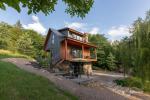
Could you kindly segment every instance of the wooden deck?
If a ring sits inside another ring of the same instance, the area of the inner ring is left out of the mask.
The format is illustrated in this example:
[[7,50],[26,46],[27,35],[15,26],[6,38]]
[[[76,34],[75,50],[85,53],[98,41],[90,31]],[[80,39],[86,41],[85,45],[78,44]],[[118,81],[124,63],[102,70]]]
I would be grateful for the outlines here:
[[[61,49],[60,51],[62,59],[68,60],[74,62],[90,62],[97,61],[97,56],[96,49],[97,47],[89,43],[85,43],[77,40],[69,39],[64,39],[66,40],[62,41],[61,45]],[[73,57],[71,54],[71,48],[73,47],[81,50],[81,56],[79,57]],[[90,49],[93,48],[94,52],[94,55],[96,56],[92,57],[91,58],[91,54]]]

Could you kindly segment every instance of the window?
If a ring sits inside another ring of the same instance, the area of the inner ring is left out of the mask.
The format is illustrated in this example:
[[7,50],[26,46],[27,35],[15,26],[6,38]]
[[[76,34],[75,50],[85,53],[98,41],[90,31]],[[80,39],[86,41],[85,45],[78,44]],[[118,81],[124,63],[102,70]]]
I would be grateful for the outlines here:
[[52,44],[54,44],[54,35],[53,33],[52,40]]
[[90,48],[90,57],[91,59],[95,59],[96,57],[95,53],[95,49],[94,48]]
[[70,53],[73,58],[82,58],[82,50],[79,48],[72,47]]

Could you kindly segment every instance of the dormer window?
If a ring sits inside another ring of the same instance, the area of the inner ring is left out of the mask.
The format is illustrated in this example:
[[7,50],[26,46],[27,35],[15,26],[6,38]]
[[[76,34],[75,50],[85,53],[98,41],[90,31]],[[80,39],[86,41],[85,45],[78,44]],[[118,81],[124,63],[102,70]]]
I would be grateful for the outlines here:
[[54,33],[52,36],[52,44],[54,44]]

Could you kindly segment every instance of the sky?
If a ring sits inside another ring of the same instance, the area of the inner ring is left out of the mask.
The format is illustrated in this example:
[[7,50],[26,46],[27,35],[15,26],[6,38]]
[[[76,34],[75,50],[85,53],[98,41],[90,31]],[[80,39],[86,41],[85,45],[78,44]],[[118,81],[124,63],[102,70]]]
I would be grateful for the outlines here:
[[140,17],[144,18],[146,13],[150,8],[150,0],[95,0],[93,6],[90,11],[86,16],[86,17],[82,19],[77,17],[72,17],[64,12],[66,7],[66,5],[60,0],[58,0],[58,4],[55,7],[55,11],[47,16],[41,12],[35,15],[35,14],[28,15],[27,12],[27,8],[22,8],[21,13],[19,13],[15,10],[13,8],[7,7],[7,10],[0,10],[0,22],[3,21],[7,23],[12,25],[16,23],[19,19],[20,20],[23,26],[23,28],[28,29],[32,29],[36,31],[41,34],[46,35],[49,28],[60,29],[60,28],[69,27],[77,30],[83,32],[87,32],[91,34],[97,34],[95,33],[104,34],[110,41],[119,40],[125,36],[129,36],[131,35],[128,31],[134,21],[139,17]]

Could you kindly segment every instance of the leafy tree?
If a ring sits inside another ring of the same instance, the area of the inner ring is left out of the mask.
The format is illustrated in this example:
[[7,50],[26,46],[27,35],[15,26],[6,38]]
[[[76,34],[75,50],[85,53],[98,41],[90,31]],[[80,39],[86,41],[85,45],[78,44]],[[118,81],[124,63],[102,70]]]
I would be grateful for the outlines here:
[[[23,7],[27,7],[28,9],[28,14],[42,12],[46,15],[53,12],[54,11],[56,10],[54,8],[58,1],[59,0],[1,0],[0,3],[0,8],[4,10],[6,9],[6,5],[8,5],[8,6],[13,8],[19,12],[21,11],[21,6]],[[90,10],[94,2],[94,0],[61,0],[67,5],[67,9],[66,7],[65,12],[71,15],[72,16],[78,15],[77,16],[82,18],[85,17],[85,16]]]
[[98,46],[97,51],[97,62],[94,64],[98,67],[100,67],[104,69],[108,68],[107,65],[106,59],[109,54],[111,51],[111,46],[107,39],[107,38],[104,37],[104,35],[98,34],[92,34],[94,35],[90,34],[89,37],[89,42],[90,42]]
[[17,24],[13,25],[15,26],[9,25],[6,23],[2,22],[1,24],[0,22],[0,49],[5,49],[16,52],[20,52],[36,58],[36,55],[46,56],[46,54],[42,53],[39,52],[43,52],[43,46],[45,38],[45,36],[43,36],[32,30],[28,30],[21,28],[20,27],[19,29],[21,23],[19,22],[20,24],[16,25]]
[[24,33],[26,34],[21,35],[17,41],[16,41],[17,43],[17,47],[18,51],[19,51],[24,54],[31,55],[32,53],[32,56],[34,52],[34,48],[32,44],[33,44],[32,39],[31,39],[29,34],[28,33]]
[[7,49],[9,44],[9,41],[7,37],[9,36],[9,30],[13,27],[7,24],[8,23],[1,22],[0,25],[0,48]]

